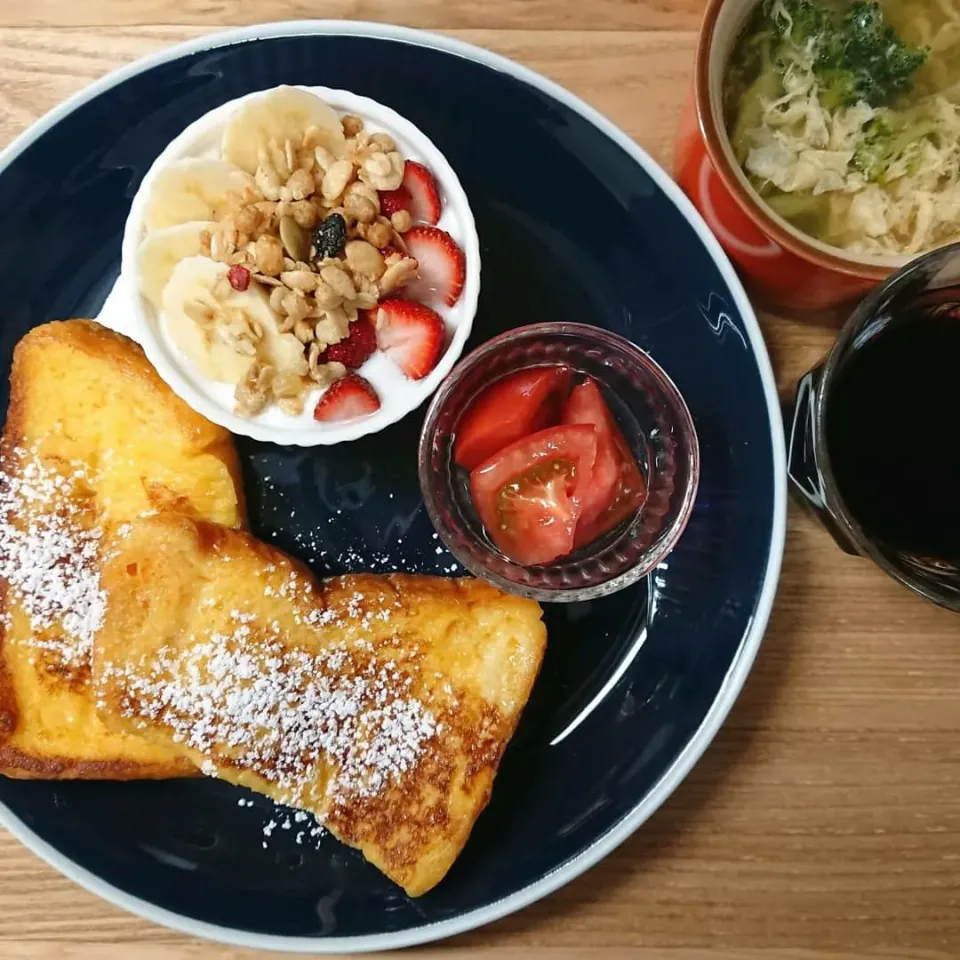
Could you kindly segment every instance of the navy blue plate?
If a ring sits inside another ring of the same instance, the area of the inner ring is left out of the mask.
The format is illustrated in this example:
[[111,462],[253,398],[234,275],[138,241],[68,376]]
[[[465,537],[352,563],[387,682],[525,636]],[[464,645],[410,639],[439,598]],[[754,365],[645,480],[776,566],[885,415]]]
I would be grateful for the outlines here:
[[[457,170],[476,215],[483,256],[483,285],[471,347],[507,327],[543,320],[586,321],[612,329],[648,349],[675,381],[692,410],[702,449],[701,487],[692,519],[676,550],[648,582],[603,600],[548,608],[549,649],[542,675],[497,779],[493,799],[456,866],[434,892],[412,901],[355,853],[327,838],[316,850],[277,830],[264,850],[262,831],[272,806],[260,797],[240,808],[237,791],[219,782],[35,783],[0,779],[0,815],[9,828],[60,870],[114,902],[185,931],[264,948],[333,951],[395,947],[450,935],[504,915],[548,893],[596,862],[646,819],[690,769],[722,722],[750,667],[768,617],[782,553],[785,508],[783,438],[769,361],[748,301],[718,246],[677,188],[627,137],[573,96],[521,67],[474,47],[412,31],[353,23],[278,24],[201,39],[110,76],[45,118],[0,157],[0,282],[8,290],[0,333],[0,363],[7,369],[15,343],[30,327],[52,318],[96,315],[118,272],[121,234],[131,198],[152,160],[185,125],[224,101],[281,83],[335,86],[377,99],[411,119],[436,143]],[[306,451],[240,441],[254,531],[328,574],[351,570],[457,572],[429,525],[417,487],[416,452],[422,409],[381,434],[341,446]]]

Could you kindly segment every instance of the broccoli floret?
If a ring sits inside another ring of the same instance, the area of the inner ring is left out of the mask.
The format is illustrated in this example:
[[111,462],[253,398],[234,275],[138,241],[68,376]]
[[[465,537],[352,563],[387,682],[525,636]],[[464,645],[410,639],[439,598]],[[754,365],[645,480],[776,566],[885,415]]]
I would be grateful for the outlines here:
[[911,145],[936,132],[936,125],[932,117],[904,117],[885,112],[872,118],[861,128],[861,135],[851,161],[853,167],[861,172],[869,181],[883,181],[891,167]]
[[851,162],[854,168],[862,172],[869,181],[878,180],[893,158],[892,151],[898,132],[887,116],[880,115],[871,119],[862,127],[860,139]]
[[810,41],[817,45],[829,29],[831,19],[827,9],[810,0],[765,0],[763,10],[766,18],[773,26],[782,39],[790,40],[796,46],[804,46]]
[[874,0],[855,0],[831,30],[825,31],[817,45],[814,69],[819,81],[820,99],[824,106],[831,109],[864,101],[872,106],[881,106],[911,88],[916,70],[926,61],[927,49],[910,45],[900,38],[892,26],[885,22],[879,3]]
[[928,52],[926,48],[912,46],[899,37],[893,27],[885,22],[878,0],[855,0],[840,13],[813,0],[765,0],[763,9],[766,18],[784,42],[808,52],[813,58],[813,69],[818,81],[821,103],[828,109],[854,105],[862,100],[875,107],[887,104],[896,96],[909,90],[916,72],[926,59]]

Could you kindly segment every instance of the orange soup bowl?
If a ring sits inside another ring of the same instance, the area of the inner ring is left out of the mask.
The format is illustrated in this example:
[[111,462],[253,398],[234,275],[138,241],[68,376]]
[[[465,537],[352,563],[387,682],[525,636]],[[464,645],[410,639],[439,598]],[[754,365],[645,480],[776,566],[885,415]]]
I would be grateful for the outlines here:
[[724,72],[738,36],[756,0],[709,0],[699,33],[692,94],[682,116],[675,143],[674,174],[740,272],[752,292],[769,306],[805,311],[824,310],[858,299],[910,258],[868,257],[850,254],[805,235],[774,212],[757,195],[736,160],[726,132],[722,109],[722,88]]

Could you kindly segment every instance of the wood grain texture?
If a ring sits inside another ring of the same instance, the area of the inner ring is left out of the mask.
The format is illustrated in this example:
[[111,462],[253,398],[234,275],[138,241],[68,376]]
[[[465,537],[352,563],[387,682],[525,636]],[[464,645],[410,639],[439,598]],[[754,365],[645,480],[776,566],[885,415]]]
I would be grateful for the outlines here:
[[27,5],[16,0],[0,0],[0,26],[137,26],[172,23],[197,25],[212,29],[271,21],[306,19],[351,19],[394,23],[423,29],[446,31],[456,29],[618,31],[638,31],[652,29],[694,29],[699,21],[705,0],[591,0],[582,3],[571,0],[496,0],[482,4],[469,0],[324,0],[320,4],[314,0],[175,0],[35,0]]
[[[432,960],[547,960],[952,960],[960,954],[960,634],[957,618],[918,600],[864,562],[844,556],[809,519],[791,510],[782,584],[766,640],[742,697],[701,763],[650,823],[597,868],[542,903],[442,947],[408,952]],[[309,15],[383,18],[438,29],[505,53],[573,89],[629,132],[659,161],[669,165],[672,132],[688,81],[700,0],[494,0],[482,5],[459,0],[329,0],[325,2],[178,0],[35,0],[28,4],[2,0],[0,9],[0,115],[0,141],[8,140],[44,111],[101,74],[146,53],[223,24]],[[0,834],[0,959],[9,960],[237,960],[258,955],[190,940],[127,915],[74,886],[5,835]],[[836,332],[834,323],[762,318],[779,386],[784,391],[825,351]]]
[[[426,957],[430,960],[715,960],[719,957],[729,957],[738,960],[864,960],[867,955],[861,952],[784,949],[719,952],[713,949],[680,948],[554,947],[528,947],[524,946],[484,947],[455,946],[366,955],[381,959],[412,956]],[[3,955],[5,960],[47,960],[55,954],[63,960],[203,960],[281,960],[290,954],[254,952],[210,944],[151,944],[132,946],[125,944],[64,944],[60,941],[15,942]],[[940,960],[943,954],[927,951],[904,953],[898,950],[881,950],[868,955],[871,960]]]
[[[641,142],[662,163],[669,166],[674,122],[684,98],[694,53],[695,34],[689,31],[655,31],[632,34],[602,31],[585,34],[573,31],[477,30],[446,30],[447,34],[494,50],[522,62],[575,91]],[[99,76],[142,56],[208,32],[202,28],[157,26],[142,28],[58,29],[0,28],[0,141],[7,142],[35,119]]]

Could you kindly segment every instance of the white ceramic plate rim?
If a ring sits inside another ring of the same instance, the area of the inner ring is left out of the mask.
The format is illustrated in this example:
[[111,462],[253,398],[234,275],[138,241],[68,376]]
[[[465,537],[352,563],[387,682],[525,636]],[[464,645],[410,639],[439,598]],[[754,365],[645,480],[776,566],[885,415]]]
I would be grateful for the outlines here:
[[267,38],[318,34],[379,38],[428,47],[469,59],[510,75],[571,108],[592,123],[636,161],[680,211],[711,255],[735,302],[755,356],[767,401],[773,456],[774,501],[769,554],[762,589],[752,621],[715,700],[698,730],[654,788],[623,820],[576,857],[530,885],[491,904],[450,919],[394,933],[347,937],[290,937],[260,934],[193,920],[123,892],[67,858],[0,803],[0,823],[30,849],[69,878],[108,901],[142,917],[182,932],[246,948],[304,953],[352,953],[398,949],[450,937],[496,921],[552,893],[600,861],[624,841],[655,812],[683,780],[712,741],[737,698],[758,651],[775,596],[783,554],[786,517],[786,454],[779,402],[769,356],[752,307],[731,264],[702,218],[682,191],[642,148],[603,115],[557,84],[504,57],[465,42],[409,28],[356,21],[317,20],[285,22],[241,28],[207,35],[163,50],[105,76],[55,107],[0,153],[0,173],[36,139],[83,104],[133,76],[162,63],[216,47]]
[[158,156],[145,175],[132,202],[122,241],[122,274],[130,279],[127,285],[133,322],[129,335],[140,343],[145,353],[167,384],[197,412],[233,433],[283,445],[318,446],[350,441],[386,429],[426,402],[459,359],[471,331],[479,296],[481,266],[479,240],[469,201],[457,175],[441,151],[415,124],[385,105],[348,91],[313,85],[295,85],[321,96],[340,113],[354,113],[375,126],[389,131],[413,145],[412,159],[422,160],[436,175],[445,201],[444,215],[452,217],[456,227],[451,230],[464,249],[467,267],[463,293],[455,307],[437,307],[449,327],[452,318],[456,318],[452,336],[437,366],[423,380],[403,382],[401,396],[385,394],[381,408],[370,416],[339,423],[307,423],[297,419],[281,426],[238,416],[199,388],[164,342],[137,287],[137,252],[144,235],[143,216],[152,183],[163,169],[190,152],[197,142],[221,125],[240,104],[266,91],[257,91],[224,103],[198,118],[177,135]]

